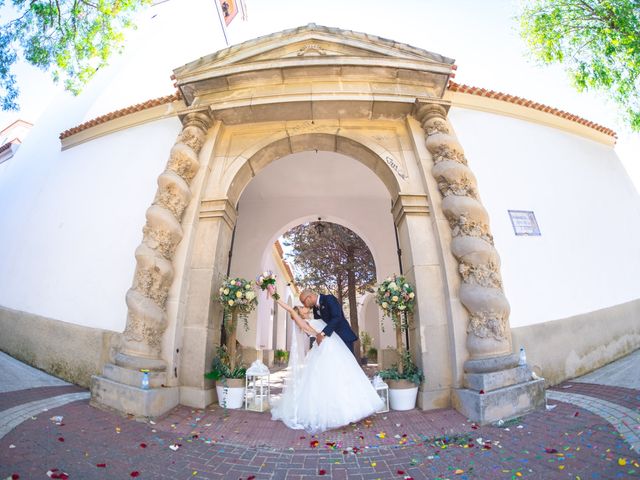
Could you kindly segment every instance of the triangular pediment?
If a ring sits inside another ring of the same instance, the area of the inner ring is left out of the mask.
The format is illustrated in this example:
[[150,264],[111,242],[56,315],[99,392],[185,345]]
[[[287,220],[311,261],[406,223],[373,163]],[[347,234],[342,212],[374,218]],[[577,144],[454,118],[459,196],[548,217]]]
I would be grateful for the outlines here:
[[219,71],[220,75],[232,70],[234,66],[261,65],[278,62],[304,61],[310,59],[317,62],[317,57],[336,60],[343,58],[359,58],[374,61],[377,57],[388,62],[392,59],[416,62],[423,65],[430,64],[444,66],[451,66],[455,60],[425,50],[367,34],[310,24],[300,28],[279,32],[242,43],[196,60],[174,70],[174,74],[179,82],[202,78],[203,74]]

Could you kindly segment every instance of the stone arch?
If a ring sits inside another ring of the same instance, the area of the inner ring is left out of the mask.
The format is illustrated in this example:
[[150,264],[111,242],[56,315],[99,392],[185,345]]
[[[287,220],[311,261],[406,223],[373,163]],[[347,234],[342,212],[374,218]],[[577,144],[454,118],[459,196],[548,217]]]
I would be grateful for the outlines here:
[[340,153],[358,161],[374,172],[386,187],[393,200],[403,191],[396,175],[385,160],[394,158],[387,150],[365,137],[346,132],[332,131],[325,131],[301,133],[292,135],[284,130],[281,134],[272,135],[260,142],[246,149],[242,154],[235,158],[225,175],[222,188],[231,204],[235,207],[244,189],[255,175],[271,163],[290,154],[314,150]]

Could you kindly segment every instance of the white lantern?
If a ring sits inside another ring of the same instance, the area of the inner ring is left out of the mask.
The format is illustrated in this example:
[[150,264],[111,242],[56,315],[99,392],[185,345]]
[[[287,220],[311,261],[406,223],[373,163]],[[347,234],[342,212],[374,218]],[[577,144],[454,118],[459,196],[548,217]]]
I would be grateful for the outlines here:
[[266,410],[269,406],[270,402],[270,372],[267,366],[263,364],[261,360],[255,360],[246,371],[245,396],[245,410],[249,410],[261,412]]
[[383,402],[383,407],[375,413],[384,413],[389,411],[389,389],[388,384],[385,383],[379,375],[375,375],[372,380],[372,383],[376,391]]

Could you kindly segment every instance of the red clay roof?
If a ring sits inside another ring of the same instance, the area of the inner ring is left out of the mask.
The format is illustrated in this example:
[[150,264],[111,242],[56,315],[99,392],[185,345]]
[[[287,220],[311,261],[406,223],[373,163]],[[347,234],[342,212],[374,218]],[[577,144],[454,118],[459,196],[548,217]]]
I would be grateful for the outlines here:
[[567,112],[542,104],[520,97],[481,88],[460,84],[450,81],[448,87],[449,91],[463,93],[485,97],[519,105],[548,113],[581,124],[612,137],[617,139],[617,135],[615,131],[603,126]]
[[70,136],[97,125],[105,123],[111,120],[150,108],[172,102],[181,99],[180,95],[177,90],[174,94],[161,97],[118,110],[106,114],[95,118],[63,132],[58,136],[61,140]]
[[[450,81],[447,87],[449,91],[463,93],[485,97],[519,105],[551,114],[583,125],[617,139],[617,135],[615,131],[603,126],[567,112],[542,104],[520,97],[481,88],[460,84]],[[154,99],[141,103],[103,115],[65,131],[60,134],[59,139],[63,139],[87,129],[130,114],[160,105],[172,102],[181,99],[180,95],[178,91],[174,94]]]

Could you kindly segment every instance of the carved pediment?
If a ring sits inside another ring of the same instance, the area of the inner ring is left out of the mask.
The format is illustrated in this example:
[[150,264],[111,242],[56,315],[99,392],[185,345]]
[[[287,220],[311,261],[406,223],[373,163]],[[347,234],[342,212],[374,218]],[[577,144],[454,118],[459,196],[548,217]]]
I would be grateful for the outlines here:
[[205,98],[208,104],[213,96],[229,90],[226,100],[237,100],[241,89],[283,84],[293,77],[298,83],[305,80],[316,82],[347,81],[401,83],[420,86],[424,84],[424,91],[438,92],[429,96],[440,96],[454,67],[452,59],[424,50],[371,35],[310,24],[299,28],[280,32],[254,39],[201,58],[174,70],[177,85],[189,106],[197,98]]

